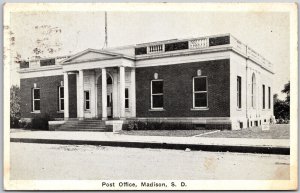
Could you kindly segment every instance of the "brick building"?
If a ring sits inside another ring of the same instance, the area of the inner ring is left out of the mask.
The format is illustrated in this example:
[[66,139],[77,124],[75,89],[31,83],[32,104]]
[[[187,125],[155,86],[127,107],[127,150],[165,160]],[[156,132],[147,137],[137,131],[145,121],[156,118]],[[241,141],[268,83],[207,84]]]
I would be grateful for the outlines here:
[[49,115],[62,123],[66,123],[71,120],[94,119],[108,120],[112,122],[116,120],[135,120],[183,122],[187,122],[200,125],[204,125],[208,128],[217,128],[237,129],[260,125],[264,122],[269,122],[273,117],[272,79],[274,74],[272,70],[272,64],[252,49],[229,34],[181,40],[176,39],[101,50],[88,49],[75,55],[55,58],[28,61],[20,63],[21,93],[21,114],[24,119],[28,119],[45,114]]

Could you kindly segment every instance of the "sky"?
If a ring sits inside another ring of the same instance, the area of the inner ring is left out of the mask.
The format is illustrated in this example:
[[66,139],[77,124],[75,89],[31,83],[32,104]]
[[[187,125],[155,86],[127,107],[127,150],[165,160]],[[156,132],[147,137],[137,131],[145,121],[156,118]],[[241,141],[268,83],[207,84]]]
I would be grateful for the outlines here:
[[[273,63],[275,75],[274,82],[274,93],[278,93],[280,98],[286,97],[280,93],[283,88],[284,84],[290,80],[290,57],[289,53],[290,43],[289,35],[290,31],[289,14],[284,12],[208,12],[198,11],[162,12],[156,12],[150,11],[146,12],[120,11],[116,12],[110,11],[107,13],[108,21],[108,47],[114,47],[162,40],[188,38],[230,33],[244,43],[248,45]],[[23,59],[33,58],[34,54],[33,49],[44,42],[54,48],[54,52],[50,53],[46,51],[39,56],[46,57],[51,57],[75,54],[88,48],[101,49],[104,44],[104,12],[100,11],[65,12],[58,12],[49,11],[45,12],[23,12],[11,13],[10,18],[10,27],[14,41],[14,45],[12,46],[11,57],[15,57],[17,52]],[[19,76],[16,71],[18,64],[13,62],[11,65],[11,85],[15,84],[19,85]],[[46,33],[50,31],[51,35]],[[37,42],[38,39],[43,41]]]

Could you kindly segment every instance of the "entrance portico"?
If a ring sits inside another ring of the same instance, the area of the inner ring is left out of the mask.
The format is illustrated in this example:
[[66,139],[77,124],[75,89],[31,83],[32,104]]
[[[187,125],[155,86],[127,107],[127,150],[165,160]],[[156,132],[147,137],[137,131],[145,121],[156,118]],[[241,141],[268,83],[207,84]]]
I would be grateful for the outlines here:
[[[118,54],[98,51],[89,49],[70,58],[62,62],[64,74],[64,91],[65,95],[64,112],[64,118],[69,119],[69,99],[68,101],[69,91],[68,74],[72,73],[76,73],[77,103],[77,119],[92,118],[96,118],[106,120],[110,117],[116,119],[125,119],[128,117],[135,117],[135,68],[132,59]],[[127,101],[126,107],[125,105],[125,101]]]

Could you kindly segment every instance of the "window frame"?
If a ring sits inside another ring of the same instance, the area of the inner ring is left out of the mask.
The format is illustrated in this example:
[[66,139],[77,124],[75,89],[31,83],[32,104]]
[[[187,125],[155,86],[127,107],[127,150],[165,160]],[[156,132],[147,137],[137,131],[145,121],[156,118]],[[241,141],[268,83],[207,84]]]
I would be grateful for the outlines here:
[[265,86],[263,83],[262,88],[262,100],[263,98],[262,105],[262,109],[266,109],[265,98]]
[[241,76],[237,76],[237,108],[240,109],[242,108],[242,78]]
[[[125,89],[125,101],[124,106],[125,104],[125,109],[128,110],[130,109],[130,102],[129,104],[130,100],[129,89],[127,86]],[[126,99],[126,89],[128,92],[128,96]],[[128,100],[128,107],[126,107],[126,100]]]
[[268,109],[271,109],[271,88],[269,85],[268,90]]
[[[86,111],[90,111],[91,109],[91,96],[90,92],[91,94],[90,90],[84,90],[84,109]],[[86,97],[86,94],[85,93],[89,92],[87,93],[89,93],[89,98],[87,101]],[[87,104],[86,106],[86,102],[89,102],[89,109],[86,108]]]
[[[207,109],[208,107],[208,81],[207,76],[197,76],[193,77],[193,91],[192,89],[193,93],[192,91],[193,99],[193,109]],[[195,104],[195,94],[197,93],[206,93],[206,106],[196,107]],[[205,78],[206,80],[206,91],[195,91],[195,79],[197,78]]]
[[[58,89],[58,98],[59,102],[58,105],[59,103],[58,109],[59,107],[58,111],[60,112],[64,112],[64,109],[62,109],[61,100],[65,101],[64,100],[64,97],[61,97],[61,88],[64,89],[64,86],[59,86]],[[64,95],[65,97],[65,92]]]
[[[35,99],[34,94],[34,90],[39,90],[40,94],[41,95],[41,93],[40,91],[42,90],[39,88],[32,88],[32,112],[39,113],[41,108],[41,100],[40,100],[41,96],[39,97],[39,99]],[[36,101],[40,101],[40,102],[40,106],[39,110],[35,110],[35,103],[34,102]]]
[[256,83],[256,76],[254,72],[252,75],[251,91],[251,106],[254,110],[256,107],[256,103],[257,93],[256,86],[257,88]]
[[[151,80],[150,86],[151,86],[150,90],[151,94],[151,109],[156,110],[163,110],[164,108],[164,100],[163,102],[163,106],[161,107],[153,107],[153,96],[162,95],[164,99],[164,93],[162,92],[163,93],[159,93],[153,94],[153,90],[152,83],[156,81],[160,81],[164,82],[164,80],[162,79],[157,79],[155,80]],[[164,84],[163,82],[163,86],[164,88]]]

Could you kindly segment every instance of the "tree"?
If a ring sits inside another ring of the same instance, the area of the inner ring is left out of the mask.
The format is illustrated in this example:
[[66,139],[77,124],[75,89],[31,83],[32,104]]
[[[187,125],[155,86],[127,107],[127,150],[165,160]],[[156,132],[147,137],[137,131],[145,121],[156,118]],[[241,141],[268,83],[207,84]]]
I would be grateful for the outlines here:
[[274,94],[274,114],[276,118],[276,119],[280,119],[289,120],[290,116],[289,112],[290,110],[290,108],[289,103],[283,100],[281,100],[277,98],[279,96],[276,94]]
[[[23,50],[17,50],[16,44],[20,43],[19,42],[14,33],[9,26],[4,26],[4,29],[9,36],[10,46],[10,50],[6,50],[10,52],[11,52],[15,64],[19,65],[21,61],[32,59],[39,59],[42,57],[50,57],[60,51],[62,46],[62,31],[59,27],[47,25],[37,25],[32,29],[32,33],[34,34],[35,39],[32,45],[28,45],[28,49],[32,50],[32,52],[29,57],[25,58]],[[6,56],[5,54],[4,57]]]
[[290,103],[290,81],[284,85],[284,88],[281,92],[286,94],[287,95],[286,100],[286,102]]
[[274,106],[274,114],[276,119],[287,120],[291,119],[290,118],[290,81],[284,85],[284,88],[281,92],[286,94],[287,96],[285,100],[281,100],[278,98],[278,94],[274,94],[273,96]]
[[12,85],[10,89],[10,124],[11,128],[14,127],[18,127],[21,114],[20,113],[20,88],[16,85]]
[[38,26],[35,26],[34,31],[36,35],[34,36],[37,37],[35,44],[35,46],[32,51],[35,56],[35,58],[38,58],[48,56],[57,52],[61,50],[62,43],[61,42],[61,35],[62,31],[59,27],[55,27],[48,25],[42,25]]

